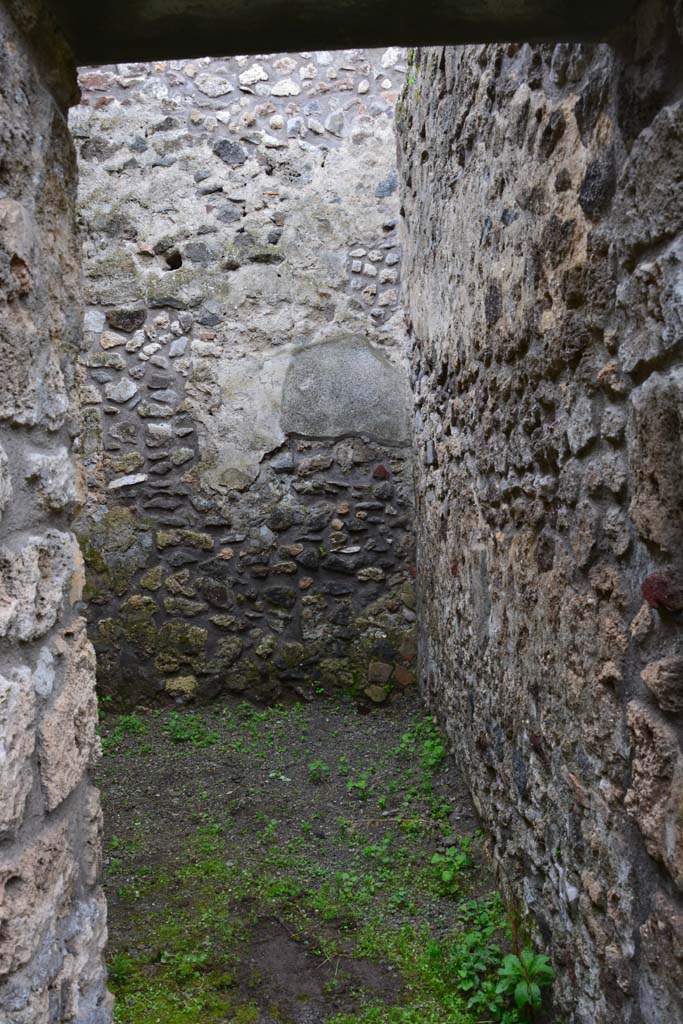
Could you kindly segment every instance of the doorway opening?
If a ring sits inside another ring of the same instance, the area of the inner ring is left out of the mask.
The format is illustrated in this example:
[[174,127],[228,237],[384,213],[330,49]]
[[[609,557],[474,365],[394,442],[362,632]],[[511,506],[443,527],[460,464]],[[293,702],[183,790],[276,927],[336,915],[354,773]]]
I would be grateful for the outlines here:
[[402,251],[393,117],[413,55],[393,48],[138,64],[81,70],[82,101],[70,117],[79,157],[85,276],[84,457],[90,493],[76,528],[86,558],[89,633],[97,651],[104,757],[97,774],[106,817],[105,884],[109,907],[109,966],[118,1022],[220,1022],[475,1021],[484,1002],[513,1014],[508,996],[496,996],[508,919],[490,873],[470,800],[448,756],[447,743],[417,697],[414,523],[405,322],[399,298]]

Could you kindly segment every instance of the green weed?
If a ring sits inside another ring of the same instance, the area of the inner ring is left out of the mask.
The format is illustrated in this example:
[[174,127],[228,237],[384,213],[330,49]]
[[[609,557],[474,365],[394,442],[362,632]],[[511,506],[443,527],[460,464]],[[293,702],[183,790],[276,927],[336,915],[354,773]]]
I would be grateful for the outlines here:
[[331,771],[330,766],[320,759],[317,759],[307,764],[309,779],[313,784],[319,784],[325,781],[329,778]]
[[459,890],[461,877],[463,870],[472,867],[473,863],[471,851],[471,839],[463,836],[458,846],[449,846],[444,853],[435,853],[432,857],[430,863],[435,868],[441,884],[441,889],[444,894],[453,894]]
[[349,779],[346,787],[348,792],[359,799],[363,800],[367,800],[370,789],[370,771],[365,771],[356,779]]
[[498,973],[499,979],[495,994],[508,996],[512,995],[517,1009],[530,1019],[533,1012],[541,1007],[542,997],[541,988],[552,984],[554,973],[546,954],[534,954],[533,950],[525,948],[518,954],[509,954],[504,957],[503,964]]
[[175,743],[188,743],[196,747],[209,747],[220,741],[218,733],[208,730],[204,721],[198,714],[171,711],[168,715],[162,730]]

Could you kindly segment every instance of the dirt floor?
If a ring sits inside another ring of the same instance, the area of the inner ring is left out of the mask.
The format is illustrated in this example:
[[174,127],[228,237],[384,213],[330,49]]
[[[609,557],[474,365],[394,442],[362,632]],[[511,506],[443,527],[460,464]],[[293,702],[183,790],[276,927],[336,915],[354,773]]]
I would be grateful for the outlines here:
[[489,872],[470,802],[434,723],[412,696],[390,706],[370,709],[331,699],[260,710],[238,701],[201,709],[102,715],[104,754],[98,773],[107,824],[105,874],[110,930],[109,967],[118,1024],[390,1024],[468,1024],[525,1020],[495,988],[506,944],[506,917]]

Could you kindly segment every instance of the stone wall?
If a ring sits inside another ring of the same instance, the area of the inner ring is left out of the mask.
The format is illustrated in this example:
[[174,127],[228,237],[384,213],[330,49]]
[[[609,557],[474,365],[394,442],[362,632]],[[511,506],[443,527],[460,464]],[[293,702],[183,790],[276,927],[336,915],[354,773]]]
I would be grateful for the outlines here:
[[574,1022],[670,1024],[683,1018],[683,761],[680,744],[683,703],[683,345],[683,178],[683,69],[681,4],[646,2],[610,46],[496,46],[419,50],[410,69],[399,115],[401,195],[408,229],[403,278],[411,326],[416,438],[420,665],[428,697],[448,726],[503,876],[532,912],[558,969],[557,1016]]
[[80,214],[84,239],[87,351],[80,362],[85,428],[81,443],[90,497],[77,526],[88,569],[85,595],[102,690],[127,702],[165,694],[179,700],[212,696],[227,689],[266,700],[286,689],[343,688],[379,699],[413,679],[412,489],[403,318],[397,307],[400,263],[393,110],[406,70],[406,52],[394,48],[375,52],[349,51],[120,65],[81,71],[83,99],[70,118],[80,158]]
[[52,1022],[107,1023],[111,1009],[100,956],[106,935],[104,899],[98,886],[101,816],[98,797],[86,774],[99,752],[94,687],[94,657],[83,620],[73,613],[83,584],[83,563],[69,523],[83,488],[69,456],[72,439],[79,430],[79,405],[74,402],[73,371],[81,340],[78,253],[74,234],[76,166],[66,120],[66,106],[76,96],[74,67],[66,50],[37,4],[0,5],[0,405],[0,915],[0,1020],[5,1024],[48,1024]]

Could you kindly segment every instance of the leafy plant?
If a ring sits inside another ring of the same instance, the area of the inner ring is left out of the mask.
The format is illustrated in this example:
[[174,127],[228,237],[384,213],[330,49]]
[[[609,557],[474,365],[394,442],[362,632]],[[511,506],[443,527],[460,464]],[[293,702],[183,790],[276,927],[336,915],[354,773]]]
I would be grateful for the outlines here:
[[195,714],[191,714],[175,712],[170,712],[162,731],[169,736],[174,743],[190,743],[196,747],[206,747],[216,744],[219,739],[218,733],[209,731],[205,723],[201,717]]
[[102,737],[102,749],[105,754],[110,753],[120,742],[124,735],[144,735],[149,731],[148,726],[144,719],[137,714],[133,712],[128,714],[124,714],[119,717],[116,725],[109,736]]
[[198,973],[200,968],[205,964],[208,959],[208,954],[191,951],[175,953],[165,951],[161,953],[160,959],[160,963],[172,965],[174,976],[180,981],[194,977]]
[[435,853],[430,862],[437,870],[444,893],[455,893],[458,889],[461,872],[466,868],[471,867],[473,863],[471,852],[471,838],[463,837],[460,841],[459,846],[452,845],[447,848],[444,853]]
[[350,794],[356,796],[362,800],[366,800],[368,796],[370,787],[369,779],[371,773],[367,771],[362,773],[357,779],[350,779],[347,783],[347,789]]
[[315,784],[319,784],[327,780],[331,771],[330,766],[320,759],[316,759],[308,764],[309,780]]
[[502,950],[495,940],[497,933],[506,930],[506,917],[501,898],[496,896],[486,900],[467,900],[460,904],[459,914],[464,930],[448,942],[432,940],[427,943],[426,950],[431,976],[442,995],[444,985],[461,999],[467,1009],[477,1021],[485,1020],[493,1024],[521,1024],[522,1018],[518,1009],[511,1005],[506,992],[498,991],[499,975],[503,962]]
[[504,957],[502,965],[498,972],[499,980],[496,990],[497,994],[513,996],[516,1007],[530,1020],[533,1019],[533,1012],[540,1008],[542,1000],[541,988],[550,985],[554,978],[554,972],[546,955],[542,953],[536,954],[530,948],[523,948],[519,954],[509,954]]
[[381,886],[377,879],[370,875],[363,875],[355,871],[336,871],[334,880],[337,893],[341,899],[356,906],[363,905]]
[[415,906],[411,899],[412,895],[412,891],[407,888],[398,888],[390,895],[387,901],[387,908],[393,912],[405,908],[406,913],[411,914],[415,912]]
[[362,853],[366,858],[375,860],[384,865],[388,865],[392,863],[394,858],[390,850],[392,837],[390,833],[381,842],[367,845],[363,847]]
[[109,707],[113,702],[113,698],[109,695],[98,695],[97,701],[98,705],[98,718],[101,722]]
[[339,838],[342,840],[346,840],[352,831],[353,825],[352,821],[341,816],[337,821],[339,832]]
[[446,749],[443,742],[440,731],[432,719],[428,718],[417,723],[407,732],[403,734],[397,751],[399,755],[412,757],[418,755],[421,768],[424,774],[431,775],[442,765],[446,757]]
[[133,712],[128,714],[121,715],[117,723],[116,732],[125,733],[133,735],[145,734],[148,730],[147,724],[140,716]]
[[257,834],[260,841],[269,841],[277,834],[278,820],[274,818],[270,818],[265,820],[265,826],[261,832]]
[[108,965],[109,980],[116,985],[120,985],[126,982],[134,973],[135,969],[135,965],[132,959],[124,952],[117,952],[111,959]]

